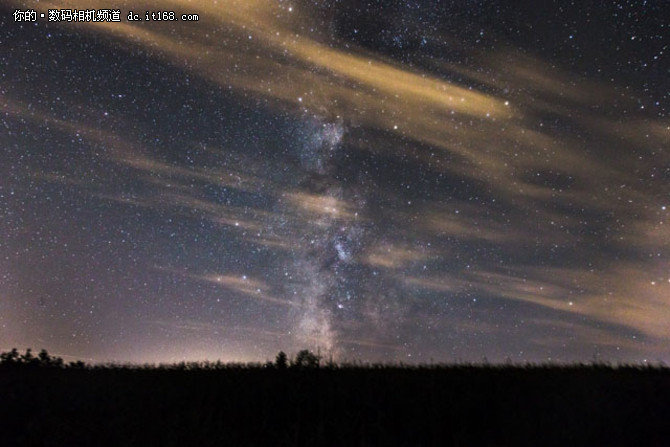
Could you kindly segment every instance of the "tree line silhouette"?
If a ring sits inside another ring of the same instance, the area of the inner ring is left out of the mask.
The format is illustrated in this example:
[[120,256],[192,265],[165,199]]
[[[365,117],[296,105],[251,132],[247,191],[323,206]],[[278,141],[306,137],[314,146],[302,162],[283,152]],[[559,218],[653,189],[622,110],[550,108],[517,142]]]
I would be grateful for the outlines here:
[[448,364],[440,363],[420,364],[388,363],[366,363],[359,361],[345,361],[338,363],[331,358],[323,363],[323,356],[306,349],[300,350],[292,357],[280,350],[273,361],[244,363],[213,361],[185,361],[173,363],[150,364],[86,363],[81,360],[66,362],[60,357],[49,354],[46,349],[42,349],[35,356],[31,347],[27,349],[22,355],[16,347],[9,351],[0,353],[0,368],[16,368],[20,367],[37,368],[84,369],[135,369],[202,370],[257,368],[283,370],[311,370],[320,368],[331,369],[435,369],[439,370],[472,369],[533,369],[537,370],[604,369],[626,369],[633,370],[640,369],[670,371],[662,361],[657,364],[649,363],[638,365],[615,365],[595,359],[591,363],[569,364],[513,364],[509,360],[503,364],[489,363],[485,356],[482,363],[454,363]]
[[[31,348],[26,349],[25,353],[21,354],[16,347],[0,354],[0,368],[74,368],[78,369],[91,367],[81,360],[73,361],[67,363],[60,357],[50,355],[47,350],[43,349],[35,356]],[[277,355],[274,362],[267,362],[261,366],[266,368],[287,369],[311,369],[320,367],[322,356],[305,349],[298,352],[291,360],[286,353],[281,350]],[[171,369],[220,369],[220,368],[241,366],[240,364],[224,364],[219,361],[215,362],[203,361],[205,362],[182,362],[170,365],[160,365],[156,368]],[[242,366],[257,367],[261,364],[250,363]],[[103,366],[113,367],[118,365],[108,364]],[[333,367],[332,359],[328,364]]]
[[44,348],[35,356],[29,347],[24,354],[20,354],[15,347],[11,351],[0,353],[0,367],[9,368],[21,367],[36,368],[62,368],[66,367],[73,368],[81,368],[85,366],[85,363],[81,361],[73,361],[66,364],[61,357],[51,356]]

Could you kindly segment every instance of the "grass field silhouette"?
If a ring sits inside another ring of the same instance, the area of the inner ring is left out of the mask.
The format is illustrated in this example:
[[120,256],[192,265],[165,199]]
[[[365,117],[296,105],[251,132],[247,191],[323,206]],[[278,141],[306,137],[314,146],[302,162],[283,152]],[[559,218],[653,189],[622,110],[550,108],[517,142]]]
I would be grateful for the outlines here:
[[533,445],[667,445],[670,435],[670,369],[660,366],[613,366],[599,363],[579,365],[416,365],[322,363],[319,357],[306,350],[291,358],[280,352],[275,361],[262,364],[226,364],[218,362],[184,363],[157,366],[89,365],[79,362],[66,363],[43,351],[37,356],[14,351],[2,354],[0,366],[0,445],[72,445],[249,446],[253,445],[296,446],[319,445],[346,446]]

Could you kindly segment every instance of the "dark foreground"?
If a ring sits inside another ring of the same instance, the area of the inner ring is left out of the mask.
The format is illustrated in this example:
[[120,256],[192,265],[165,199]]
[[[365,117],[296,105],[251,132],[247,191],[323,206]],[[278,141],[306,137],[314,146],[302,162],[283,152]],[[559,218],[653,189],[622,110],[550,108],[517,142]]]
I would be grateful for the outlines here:
[[52,445],[179,446],[191,445],[352,446],[511,445],[670,445],[670,369],[588,367],[518,367],[338,368],[292,369],[231,367],[189,370],[146,369],[0,368],[0,446]]

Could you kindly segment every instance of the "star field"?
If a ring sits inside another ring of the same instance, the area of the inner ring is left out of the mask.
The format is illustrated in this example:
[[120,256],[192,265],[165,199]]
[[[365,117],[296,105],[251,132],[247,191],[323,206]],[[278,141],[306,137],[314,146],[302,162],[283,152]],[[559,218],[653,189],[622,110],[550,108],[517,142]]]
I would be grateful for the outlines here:
[[[42,348],[70,360],[153,362],[192,360],[253,361],[308,348],[339,359],[398,361],[587,361],[594,359],[629,362],[670,361],[670,117],[669,8],[663,1],[552,2],[541,8],[531,2],[435,1],[173,1],[165,2],[14,1],[0,10],[0,348]],[[120,8],[121,22],[14,22],[14,9],[85,9]],[[128,12],[167,10],[198,15],[199,21],[127,21]]]

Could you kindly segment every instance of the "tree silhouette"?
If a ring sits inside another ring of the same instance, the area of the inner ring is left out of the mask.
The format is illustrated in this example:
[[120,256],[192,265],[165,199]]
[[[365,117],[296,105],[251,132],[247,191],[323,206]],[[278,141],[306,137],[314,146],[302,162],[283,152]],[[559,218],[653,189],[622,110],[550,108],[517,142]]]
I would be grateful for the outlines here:
[[275,361],[275,366],[279,369],[283,369],[287,368],[288,364],[286,352],[280,351],[277,355]]
[[34,367],[50,367],[61,368],[64,364],[62,358],[50,356],[44,348],[39,353],[37,357],[34,356],[31,348],[28,348],[24,354],[20,355],[17,349],[13,348],[10,352],[5,352],[0,355],[0,365],[7,367],[21,366]]
[[51,364],[51,360],[52,360],[48,353],[45,349],[43,349],[39,352],[38,357],[41,365],[44,366],[48,366]]
[[11,366],[16,365],[20,363],[20,356],[17,349],[13,348],[10,352],[5,352],[0,355],[0,364],[7,366]]
[[22,363],[29,365],[33,365],[35,364],[37,359],[33,356],[31,348],[27,348],[26,352],[22,357]]
[[86,365],[83,361],[79,360],[77,361],[73,361],[69,362],[68,367],[72,369],[85,369],[86,367]]
[[306,349],[298,352],[292,364],[292,367],[301,368],[318,368],[320,361],[320,356],[317,355]]

